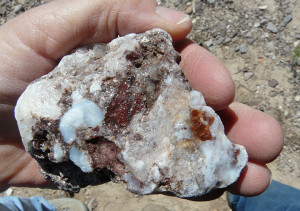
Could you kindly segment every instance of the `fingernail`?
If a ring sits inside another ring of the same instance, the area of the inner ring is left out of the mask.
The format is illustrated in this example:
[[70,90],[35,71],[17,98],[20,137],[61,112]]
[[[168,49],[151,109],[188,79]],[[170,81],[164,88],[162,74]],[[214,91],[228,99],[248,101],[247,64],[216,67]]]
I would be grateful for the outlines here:
[[163,18],[174,23],[181,24],[189,20],[190,19],[189,16],[181,12],[171,9],[164,7],[158,6],[156,9],[157,14]]

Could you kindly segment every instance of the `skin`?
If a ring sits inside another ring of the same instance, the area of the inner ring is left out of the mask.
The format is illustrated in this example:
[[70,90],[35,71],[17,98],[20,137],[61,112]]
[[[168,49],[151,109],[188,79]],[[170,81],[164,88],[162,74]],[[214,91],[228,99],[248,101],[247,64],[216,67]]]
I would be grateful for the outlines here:
[[124,1],[114,0],[59,0],[28,11],[8,22],[0,28],[0,154],[0,189],[12,186],[51,187],[52,184],[45,180],[39,171],[37,164],[24,150],[13,114],[14,107],[18,98],[30,82],[52,70],[63,56],[78,46],[98,42],[108,42],[116,37],[132,33],[139,33],[157,27],[164,29],[171,34],[176,48],[182,55],[180,66],[193,88],[202,92],[208,104],[218,111],[225,125],[227,136],[232,142],[244,145],[248,152],[250,160],[237,182],[230,186],[228,190],[236,194],[251,196],[262,193],[268,186],[270,182],[271,174],[266,165],[278,156],[283,146],[283,132],[278,122],[270,116],[240,103],[232,102],[234,98],[234,85],[229,73],[220,61],[213,55],[184,37],[191,31],[192,25],[191,20],[187,19],[185,15],[166,8],[158,7],[154,0],[128,0]]

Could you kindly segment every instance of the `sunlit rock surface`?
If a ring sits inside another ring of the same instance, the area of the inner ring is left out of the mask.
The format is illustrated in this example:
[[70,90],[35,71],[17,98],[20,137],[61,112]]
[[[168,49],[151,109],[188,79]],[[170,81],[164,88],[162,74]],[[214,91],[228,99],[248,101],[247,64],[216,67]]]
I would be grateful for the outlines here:
[[99,44],[78,49],[71,54],[64,57],[56,68],[50,73],[33,82],[20,98],[14,111],[25,148],[40,164],[42,173],[53,181],[62,189],[69,191],[77,191],[83,186],[99,184],[109,179],[124,184],[129,191],[140,194],[169,191],[180,197],[190,197],[203,195],[213,189],[226,187],[237,180],[248,159],[245,148],[230,142],[224,134],[224,128],[221,121],[212,108],[207,106],[200,92],[193,90],[187,82],[178,66],[180,55],[173,49],[171,37],[163,30],[155,29],[142,34],[132,34],[118,38],[107,44]]

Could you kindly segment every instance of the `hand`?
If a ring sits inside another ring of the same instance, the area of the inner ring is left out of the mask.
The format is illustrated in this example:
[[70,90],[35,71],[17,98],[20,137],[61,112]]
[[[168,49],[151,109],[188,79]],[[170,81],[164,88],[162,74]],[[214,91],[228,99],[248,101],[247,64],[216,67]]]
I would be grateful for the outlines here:
[[24,151],[14,117],[13,110],[18,98],[30,82],[52,70],[63,56],[78,46],[98,42],[108,42],[120,35],[143,32],[153,28],[162,28],[169,32],[176,43],[176,47],[182,56],[181,66],[186,76],[194,88],[202,92],[208,104],[218,111],[224,122],[228,137],[232,142],[244,145],[249,153],[250,161],[237,182],[229,188],[232,192],[243,195],[255,195],[264,191],[270,183],[270,172],[265,164],[276,158],[282,149],[283,141],[283,135],[280,125],[270,116],[241,104],[232,102],[234,98],[234,85],[228,72],[218,59],[201,47],[184,37],[190,32],[192,26],[191,21],[185,15],[175,11],[157,6],[154,0],[129,0],[125,1],[113,0],[60,0],[33,9],[8,22],[0,28],[0,120],[0,188],[11,186],[33,186],[44,187],[50,184],[42,176],[34,159]]

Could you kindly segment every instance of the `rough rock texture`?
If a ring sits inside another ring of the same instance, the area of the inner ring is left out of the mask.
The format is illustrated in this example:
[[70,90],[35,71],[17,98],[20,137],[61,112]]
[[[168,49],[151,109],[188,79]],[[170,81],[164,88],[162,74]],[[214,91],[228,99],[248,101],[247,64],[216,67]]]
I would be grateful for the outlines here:
[[173,49],[171,38],[165,31],[155,29],[142,34],[131,34],[114,40],[108,44],[100,44],[78,49],[73,53],[63,58],[59,64],[52,72],[30,84],[17,103],[15,114],[25,148],[39,163],[43,174],[50,178],[64,190],[73,191],[90,184],[100,184],[108,179],[125,184],[130,191],[139,194],[169,191],[181,197],[190,197],[202,195],[213,189],[225,187],[236,181],[247,162],[247,154],[244,147],[231,143],[224,134],[224,129],[220,119],[212,109],[206,105],[201,93],[192,89],[184,77],[178,65],[181,56]]

